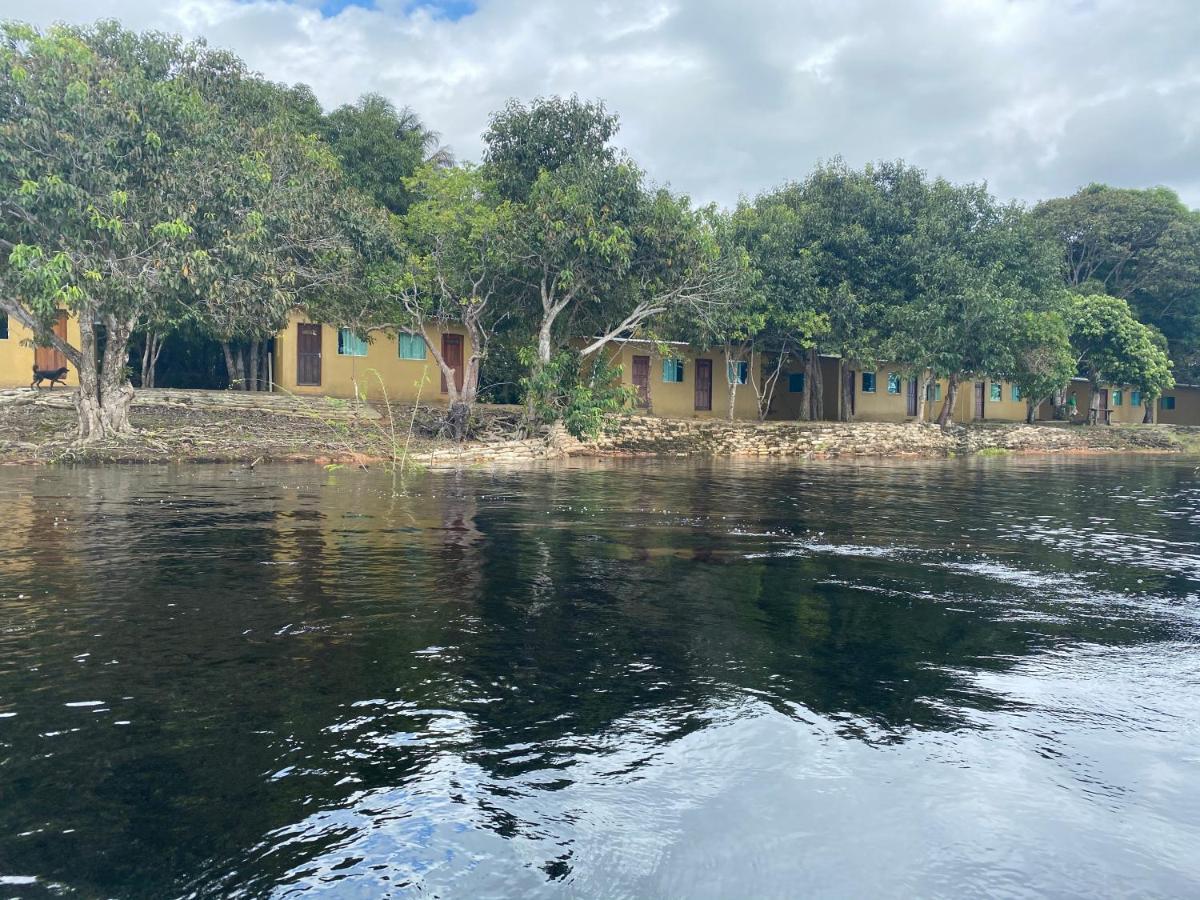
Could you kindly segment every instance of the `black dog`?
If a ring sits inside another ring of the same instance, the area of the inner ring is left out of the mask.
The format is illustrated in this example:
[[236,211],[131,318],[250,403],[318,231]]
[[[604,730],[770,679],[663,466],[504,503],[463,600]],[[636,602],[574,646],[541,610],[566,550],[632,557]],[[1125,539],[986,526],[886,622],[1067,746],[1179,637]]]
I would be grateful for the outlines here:
[[35,363],[33,367],[33,380],[30,386],[31,388],[40,387],[43,381],[49,380],[51,390],[56,382],[65,385],[65,379],[68,373],[68,367],[64,366],[54,370],[39,370]]

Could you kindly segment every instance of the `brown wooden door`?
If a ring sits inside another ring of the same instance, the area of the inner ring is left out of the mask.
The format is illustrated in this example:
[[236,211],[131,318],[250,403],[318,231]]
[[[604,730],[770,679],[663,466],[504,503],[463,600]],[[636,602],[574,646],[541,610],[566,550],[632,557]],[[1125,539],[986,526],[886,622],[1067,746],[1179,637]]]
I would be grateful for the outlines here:
[[297,385],[320,386],[322,379],[322,328],[321,324],[297,323]]
[[649,356],[635,356],[633,357],[632,376],[632,381],[637,390],[637,405],[642,408],[649,408],[650,404],[650,360]]
[[981,420],[985,418],[985,402],[986,382],[975,382],[974,395],[974,417]]
[[1103,388],[1099,390],[1099,405],[1098,422],[1102,422],[1109,425],[1111,412],[1109,408],[1109,398],[1110,400],[1109,390]]
[[698,411],[712,411],[712,361],[708,359],[696,359],[695,364],[695,378],[694,409]]
[[[39,346],[34,349],[34,364],[40,371],[53,371],[67,367],[67,360],[64,354],[54,347],[43,347]],[[52,330],[56,336],[65,342],[67,335],[67,311],[58,309],[56,320]]]
[[917,395],[918,385],[917,379],[913,378],[909,378],[906,382],[907,408],[907,415],[916,417],[918,409],[918,399]]
[[[454,370],[454,380],[457,391],[462,391],[464,382],[463,345],[463,335],[446,333],[442,335],[442,345],[441,350],[443,359],[447,365]],[[444,372],[442,373],[440,389],[442,393],[448,393],[448,387]]]

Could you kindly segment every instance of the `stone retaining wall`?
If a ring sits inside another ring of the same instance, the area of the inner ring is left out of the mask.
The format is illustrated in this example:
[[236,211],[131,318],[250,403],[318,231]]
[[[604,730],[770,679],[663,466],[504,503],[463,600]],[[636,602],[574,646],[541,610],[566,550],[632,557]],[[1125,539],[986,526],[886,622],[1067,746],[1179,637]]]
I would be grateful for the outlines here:
[[[219,390],[139,389],[134,393],[133,407],[161,407],[204,410],[257,411],[279,415],[343,421],[353,419],[380,419],[380,414],[370,406],[361,402],[323,397],[298,396],[278,393]],[[74,409],[74,389],[41,389],[21,388],[0,391],[0,406],[31,404],[54,408]]]
[[941,428],[933,424],[798,422],[749,423],[706,420],[675,420],[652,417],[627,417],[616,422],[613,432],[589,443],[570,448],[571,455],[685,457],[689,456],[820,457],[859,456],[901,456],[939,457],[994,452],[1179,451],[1200,435],[1200,430],[1168,426],[1110,426],[1084,427],[1055,424],[978,424]]

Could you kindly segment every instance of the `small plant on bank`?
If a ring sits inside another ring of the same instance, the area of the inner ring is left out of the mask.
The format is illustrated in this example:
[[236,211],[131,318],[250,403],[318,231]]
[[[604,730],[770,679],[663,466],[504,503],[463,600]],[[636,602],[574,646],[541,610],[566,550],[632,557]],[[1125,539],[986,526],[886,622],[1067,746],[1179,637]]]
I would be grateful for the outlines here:
[[[597,354],[594,359],[584,360],[576,351],[564,350],[552,357],[549,363],[540,369],[534,366],[531,374],[520,381],[526,396],[527,414],[531,429],[561,421],[571,435],[580,439],[595,438],[605,430],[612,416],[632,407],[636,396],[635,389],[620,384],[621,368],[606,361]],[[522,352],[529,358],[527,364],[534,365],[534,350],[530,348]]]

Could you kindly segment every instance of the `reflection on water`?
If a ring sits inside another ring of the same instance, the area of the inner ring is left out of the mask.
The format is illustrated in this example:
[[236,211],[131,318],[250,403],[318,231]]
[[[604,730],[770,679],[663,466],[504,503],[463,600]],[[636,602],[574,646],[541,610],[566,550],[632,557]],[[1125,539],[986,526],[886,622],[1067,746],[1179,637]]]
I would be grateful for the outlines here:
[[1068,894],[1195,895],[1200,889],[1200,483],[1192,462],[1141,459],[1034,462],[1002,460],[893,465],[581,465],[512,474],[425,475],[396,498],[385,475],[284,468],[0,470],[0,890],[131,897],[272,895],[530,897],[930,896]]

